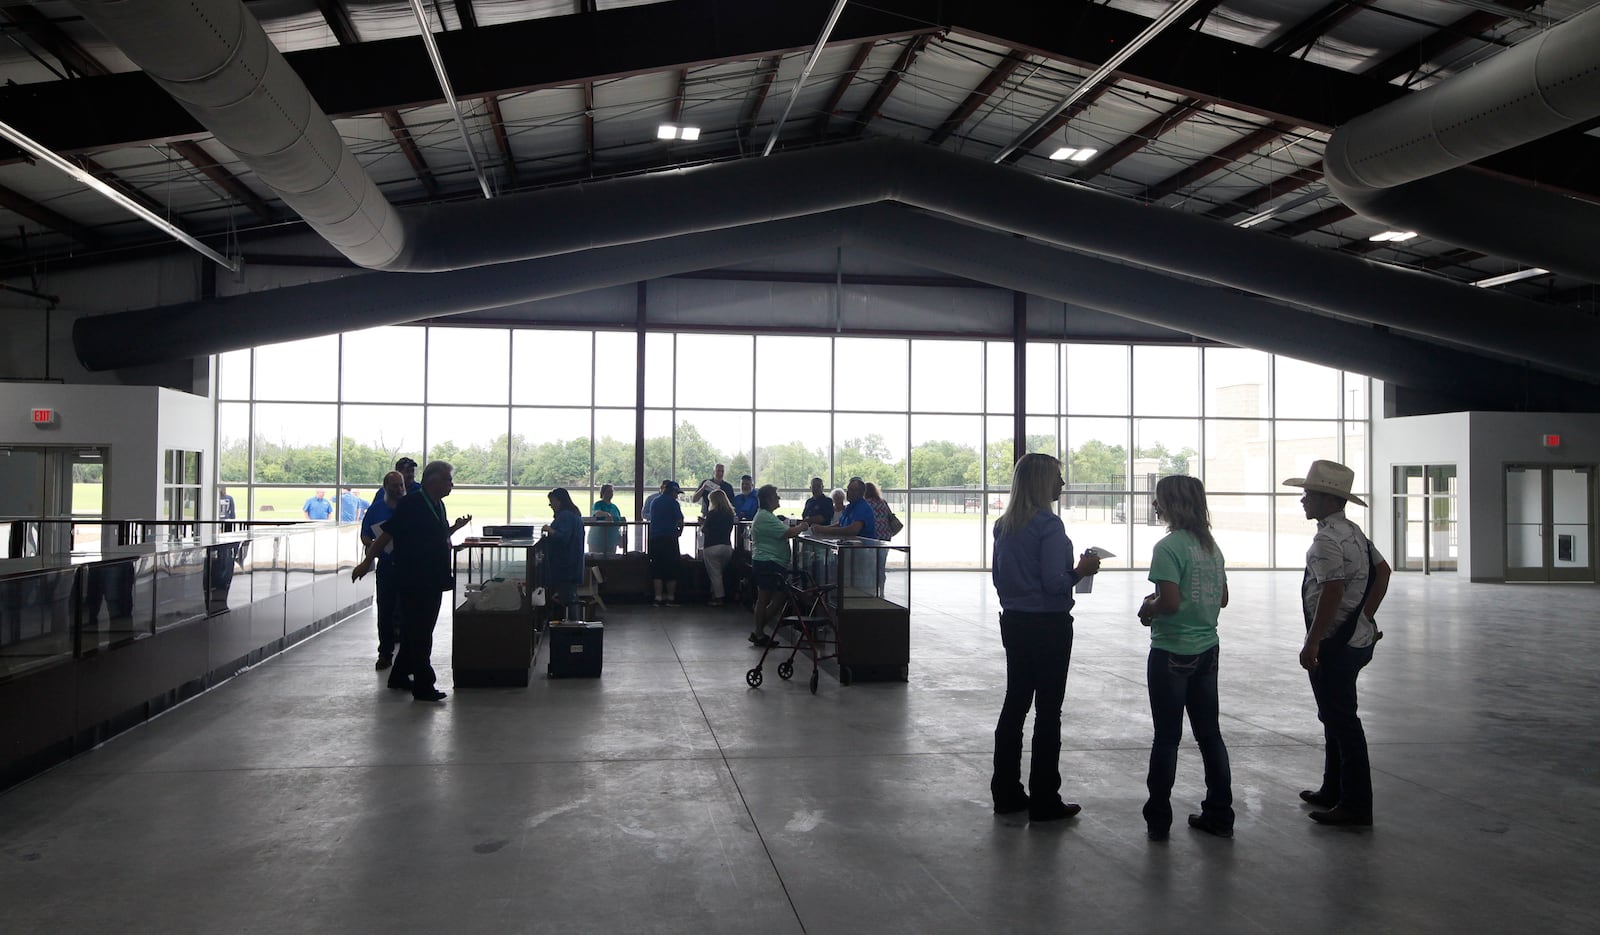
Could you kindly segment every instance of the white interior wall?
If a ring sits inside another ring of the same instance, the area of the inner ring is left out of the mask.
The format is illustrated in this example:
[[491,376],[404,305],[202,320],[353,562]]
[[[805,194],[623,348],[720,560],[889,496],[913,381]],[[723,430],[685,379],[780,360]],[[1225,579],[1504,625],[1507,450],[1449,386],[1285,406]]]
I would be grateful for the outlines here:
[[[1458,536],[1460,544],[1458,574],[1472,576],[1475,565],[1469,536],[1476,522],[1470,496],[1473,480],[1470,446],[1470,416],[1464,412],[1383,419],[1381,406],[1375,404],[1372,408],[1371,462],[1373,499],[1368,512],[1371,538],[1394,564],[1395,528],[1393,504],[1395,466],[1416,464],[1457,465],[1459,489],[1463,492],[1458,508]],[[1382,384],[1374,381],[1371,399],[1382,399]]]
[[[97,446],[109,448],[103,503],[104,515],[116,518],[151,518],[157,514],[160,471],[158,444],[158,398],[160,391],[154,387],[0,383],[0,445]],[[40,429],[30,422],[32,408],[52,408],[58,412],[58,424]],[[208,402],[202,397],[192,397],[204,406]]]

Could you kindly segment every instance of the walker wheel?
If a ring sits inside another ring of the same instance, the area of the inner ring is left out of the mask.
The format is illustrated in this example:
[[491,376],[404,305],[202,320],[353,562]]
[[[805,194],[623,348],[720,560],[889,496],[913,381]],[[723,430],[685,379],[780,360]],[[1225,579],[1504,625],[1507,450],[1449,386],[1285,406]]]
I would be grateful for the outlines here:
[[762,684],[763,678],[762,669],[759,667],[748,670],[745,677],[748,685],[752,688],[757,688]]
[[784,661],[778,665],[777,672],[781,679],[787,680],[792,677],[794,670],[794,666],[792,661]]
[[811,674],[809,687],[812,694],[816,694],[818,692],[819,680],[819,673],[814,669],[812,674]]

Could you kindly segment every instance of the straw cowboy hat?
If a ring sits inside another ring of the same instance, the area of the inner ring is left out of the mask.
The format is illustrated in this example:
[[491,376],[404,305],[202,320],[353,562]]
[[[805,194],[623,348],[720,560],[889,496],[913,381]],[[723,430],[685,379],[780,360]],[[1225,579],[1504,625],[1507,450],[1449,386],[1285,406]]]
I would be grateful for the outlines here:
[[1286,486],[1301,487],[1308,491],[1330,494],[1364,507],[1368,504],[1350,492],[1353,482],[1354,474],[1353,470],[1337,462],[1326,460],[1318,460],[1313,462],[1306,477],[1289,478],[1282,483]]

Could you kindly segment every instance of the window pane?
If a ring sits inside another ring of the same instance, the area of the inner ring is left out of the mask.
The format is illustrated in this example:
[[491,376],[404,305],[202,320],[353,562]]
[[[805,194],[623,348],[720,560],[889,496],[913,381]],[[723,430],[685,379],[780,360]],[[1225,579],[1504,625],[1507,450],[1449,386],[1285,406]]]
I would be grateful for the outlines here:
[[1265,495],[1250,496],[1208,495],[1208,505],[1210,509],[1214,536],[1224,555],[1227,569],[1265,567],[1269,566],[1268,523],[1271,498]]
[[763,409],[803,405],[826,411],[831,405],[831,347],[829,338],[817,337],[757,336],[756,341],[756,407]]
[[250,395],[250,362],[251,350],[245,349],[218,355],[218,374],[217,379],[218,397],[222,399],[248,399]]
[[1339,461],[1339,422],[1289,421],[1281,420],[1275,423],[1276,447],[1276,477],[1274,487],[1286,477],[1305,477],[1312,462],[1319,459]]
[[1140,415],[1196,416],[1200,414],[1200,393],[1199,366],[1200,352],[1198,348],[1136,346],[1133,351],[1134,413]]
[[737,480],[741,474],[750,473],[750,450],[752,442],[751,414],[746,412],[679,411],[676,428],[676,445],[677,479],[685,491],[684,500],[686,504],[696,485],[712,476],[714,464],[721,463],[726,466],[725,479],[737,489]]
[[255,456],[254,478],[257,483],[334,484],[337,480],[334,446],[336,434],[336,407],[331,405],[287,404],[258,404],[255,408]]
[[1090,345],[1068,344],[1065,348],[1066,412],[1073,414],[1096,414],[1123,415],[1129,412],[1128,384],[1129,348],[1123,345]]
[[1203,479],[1209,492],[1264,492],[1273,490],[1278,482],[1271,475],[1269,459],[1269,422],[1262,420],[1207,420],[1205,440],[1206,459]]
[[[1171,474],[1197,476],[1199,472],[1198,453],[1201,422],[1197,420],[1173,419],[1137,419],[1135,423],[1135,476],[1151,475],[1157,478]],[[1136,485],[1136,490],[1151,490],[1150,486]]]
[[[337,490],[333,484],[296,487],[254,487],[251,492],[251,505],[253,512],[249,518],[269,520],[302,520],[327,514],[324,521],[332,523],[338,521]],[[245,518],[243,499],[236,490],[236,511],[241,518]],[[319,497],[325,505],[315,504]]]
[[1025,353],[1025,390],[1024,394],[1026,413],[1045,415],[1060,414],[1060,388],[1058,368],[1059,346],[1055,344],[1032,342],[1027,345]]
[[[834,342],[834,408],[838,410],[893,410],[905,411],[908,407],[908,342],[900,339],[877,339],[837,338]],[[810,374],[800,373],[797,377],[810,393]]]
[[591,401],[592,362],[594,350],[592,332],[565,331],[515,330],[512,334],[512,403],[520,405],[560,406],[588,406]]
[[984,506],[979,483],[979,456],[982,422],[978,416],[913,416],[910,461],[911,511],[914,518],[908,525],[914,563],[926,567],[978,567],[984,560],[983,522]]
[[1363,496],[1371,490],[1367,474],[1366,423],[1353,421],[1344,423],[1344,440],[1345,450],[1343,462],[1354,471],[1353,492]]
[[1368,409],[1368,389],[1370,381],[1368,377],[1353,372],[1344,372],[1344,418],[1352,420],[1367,420],[1371,418]]
[[882,488],[899,489],[905,487],[906,437],[906,416],[900,413],[835,415],[834,436],[835,440],[833,486],[842,487],[850,476],[861,476],[864,481],[872,481]]
[[750,408],[752,395],[753,346],[751,336],[683,334],[677,338],[676,407],[729,408]]
[[424,384],[418,377],[423,373],[427,330],[419,327],[384,327],[347,333],[343,336],[342,399],[348,402],[423,402]]
[[484,407],[455,407],[429,406],[427,412],[428,460],[445,460],[453,464],[455,482],[459,485],[505,484],[507,480],[508,413],[506,408]]
[[980,412],[984,387],[984,351],[982,342],[922,340],[913,340],[912,345],[912,371],[911,407],[913,411],[935,412]]
[[250,480],[249,430],[250,406],[246,403],[222,403],[217,406],[217,465],[219,482],[246,483]]
[[1281,418],[1336,418],[1339,413],[1339,371],[1286,357],[1278,356],[1275,361],[1275,397],[1276,415]]
[[330,401],[337,399],[338,381],[338,335],[321,337],[260,347],[255,350],[255,399]]
[[519,409],[512,410],[512,485],[522,487],[551,488],[555,487],[586,488],[590,485],[591,455],[591,409]]
[[645,411],[645,475],[643,482],[646,495],[655,492],[663,479],[675,479],[673,455],[673,419],[671,410],[654,409]]
[[[507,493],[505,489],[475,489],[457,485],[445,502],[446,511],[452,522],[460,516],[469,515],[473,518],[456,538],[458,542],[466,536],[481,534],[483,527],[487,525],[504,525],[507,521]],[[547,501],[539,500],[545,507],[548,515]]]
[[342,411],[343,483],[369,493],[381,486],[383,476],[393,469],[394,463],[404,455],[421,461],[423,436],[423,411],[421,406],[345,406]]
[[[509,376],[509,332],[498,329],[452,328],[430,327],[428,331],[428,403],[504,404],[508,399]],[[439,437],[433,432],[434,424],[430,423],[430,440]]]
[[757,412],[755,420],[755,466],[754,477],[756,485],[773,484],[785,492],[806,490],[813,475],[828,479],[830,420],[826,413],[797,412]]
[[1213,417],[1266,418],[1270,416],[1268,379],[1270,355],[1254,350],[1228,348],[1206,348],[1204,352],[1205,374],[1205,415]]
[[[616,501],[620,505],[625,495],[629,504],[633,503],[635,480],[635,415],[633,410],[602,410],[596,410],[594,433],[596,440],[594,459],[595,487],[608,483],[616,487]],[[624,510],[625,517],[633,515]]]
[[645,405],[653,407],[672,407],[673,400],[674,335],[667,333],[648,333],[646,337],[645,356]]
[[987,384],[986,411],[992,413],[1013,413],[1015,403],[1014,380],[1014,346],[1012,342],[991,341],[986,344],[987,364]]
[[596,371],[594,386],[595,404],[603,406],[634,406],[637,394],[637,335],[631,332],[596,332],[595,337],[594,364]]
[[1061,515],[1078,552],[1091,545],[1099,545],[1115,553],[1117,557],[1105,561],[1104,567],[1131,567],[1127,520],[1131,503],[1125,491],[1128,485],[1129,420],[1123,419],[1098,419],[1073,417],[1066,420],[1066,444],[1068,453],[1067,498]]

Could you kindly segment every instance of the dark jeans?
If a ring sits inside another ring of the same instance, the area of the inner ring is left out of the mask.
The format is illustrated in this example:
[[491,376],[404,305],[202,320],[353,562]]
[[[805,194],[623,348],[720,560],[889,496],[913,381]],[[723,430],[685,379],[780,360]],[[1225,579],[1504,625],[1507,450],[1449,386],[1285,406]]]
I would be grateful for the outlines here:
[[1325,639],[1319,649],[1318,666],[1308,674],[1318,709],[1318,719],[1324,724],[1325,744],[1325,761],[1321,792],[1344,808],[1368,814],[1372,808],[1372,791],[1369,756],[1363,726],[1357,712],[1356,682],[1360,672],[1372,659],[1374,646],[1357,649]]
[[1215,646],[1198,655],[1179,655],[1153,647],[1147,659],[1147,683],[1154,730],[1147,779],[1149,797],[1143,812],[1149,827],[1166,830],[1172,822],[1170,796],[1175,776],[1185,709],[1204,764],[1206,796],[1201,805],[1202,814],[1216,826],[1231,828],[1234,822],[1229,759],[1218,725],[1218,681],[1219,647]]
[[443,592],[438,590],[420,590],[400,588],[398,600],[401,632],[399,649],[390,678],[397,681],[411,676],[413,694],[434,689],[436,674],[430,662],[434,628],[441,606]]
[[1006,694],[995,732],[995,751],[991,789],[996,805],[1017,804],[1022,798],[1021,769],[1023,726],[1030,707],[1035,710],[1028,792],[1033,810],[1047,809],[1058,800],[1061,781],[1059,763],[1061,715],[1073,637],[1072,617],[1069,612],[1041,613],[1006,611],[1001,614],[1001,633],[1006,656]]
[[399,576],[391,561],[379,559],[376,571],[376,609],[378,640],[378,653],[383,654],[392,654],[400,639],[399,612]]

